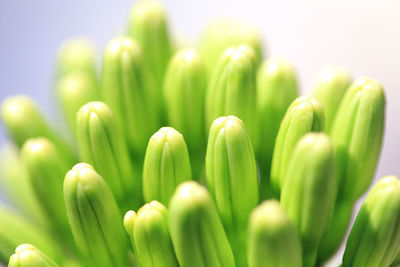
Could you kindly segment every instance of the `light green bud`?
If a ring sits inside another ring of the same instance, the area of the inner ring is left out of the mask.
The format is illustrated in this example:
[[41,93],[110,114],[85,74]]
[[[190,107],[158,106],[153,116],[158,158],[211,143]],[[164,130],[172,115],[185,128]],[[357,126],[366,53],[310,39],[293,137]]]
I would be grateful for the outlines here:
[[29,244],[22,244],[17,247],[14,254],[10,257],[8,267],[39,267],[37,266],[44,267],[58,267],[59,265],[49,257],[42,252],[34,246]]

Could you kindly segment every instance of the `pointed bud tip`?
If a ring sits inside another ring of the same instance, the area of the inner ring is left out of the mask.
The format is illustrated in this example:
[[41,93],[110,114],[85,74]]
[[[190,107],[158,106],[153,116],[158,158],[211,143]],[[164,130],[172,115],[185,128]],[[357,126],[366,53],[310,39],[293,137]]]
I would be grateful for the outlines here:
[[117,37],[109,42],[105,50],[105,58],[109,57],[111,58],[115,58],[121,55],[121,54],[128,53],[131,57],[136,58],[141,57],[142,53],[141,49],[139,45],[134,39],[127,37]]
[[123,222],[124,226],[124,227],[129,236],[131,236],[133,235],[133,231],[134,223],[136,216],[136,212],[132,210],[130,210],[125,214]]

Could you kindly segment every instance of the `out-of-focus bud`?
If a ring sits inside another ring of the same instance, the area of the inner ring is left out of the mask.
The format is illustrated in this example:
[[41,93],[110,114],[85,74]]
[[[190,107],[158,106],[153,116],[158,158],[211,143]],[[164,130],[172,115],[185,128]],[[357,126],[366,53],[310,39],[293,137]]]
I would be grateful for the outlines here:
[[330,223],[334,208],[336,192],[336,182],[334,152],[333,146],[331,140],[326,134],[320,133],[309,133],[300,139],[293,152],[293,155],[288,166],[288,170],[286,174],[286,179],[281,196],[282,207],[287,213],[289,217],[295,225],[301,237],[303,252],[303,266],[314,266],[317,255],[317,249],[323,235]]
[[294,67],[291,63],[284,59],[280,58],[270,58],[263,63],[258,71],[257,78],[257,99],[258,135],[257,147],[256,151],[261,177],[261,183],[260,187],[261,199],[265,199],[269,197],[268,190],[270,189],[269,180],[272,158],[276,137],[278,133],[281,122],[289,106],[298,94],[297,80]]
[[247,250],[248,266],[251,267],[285,267],[289,266],[294,267],[302,267],[302,249],[298,234],[296,229],[284,211],[280,206],[279,202],[275,200],[268,200],[261,204],[252,211],[249,222]]
[[119,126],[112,112],[108,106],[102,102],[90,102],[82,107],[77,114],[77,136],[80,153],[83,161],[92,164],[108,184],[122,208],[130,207],[137,208],[142,204],[141,183],[141,179],[138,173],[134,171],[132,165],[123,134],[120,131]]
[[318,73],[314,80],[313,85],[313,94],[317,100],[318,100],[324,105],[325,117],[325,132],[330,133],[336,114],[343,97],[351,82],[352,78],[350,74],[346,69],[335,67],[325,67]]
[[169,201],[177,186],[184,181],[191,180],[192,176],[191,171],[189,156],[185,141],[182,135],[177,131],[170,127],[163,127],[151,137],[148,145],[144,162],[143,175],[143,193],[145,201],[149,202],[156,199],[165,205],[168,205]]
[[141,159],[145,153],[147,141],[157,129],[159,120],[158,117],[158,110],[160,105],[155,99],[162,96],[161,92],[155,91],[157,88],[149,84],[151,80],[146,71],[145,65],[145,59],[137,42],[129,38],[121,37],[110,41],[105,49],[102,72],[102,85],[101,89],[104,102],[110,107],[119,123],[122,127],[131,150]]
[[169,226],[171,237],[177,258],[180,266],[185,267],[200,267],[217,266],[228,267],[235,266],[235,262],[234,257],[216,208],[206,188],[193,181],[189,181],[181,184],[176,190],[170,202],[169,209]]
[[1,116],[4,125],[10,136],[20,148],[29,138],[42,137],[47,138],[53,142],[63,154],[65,158],[69,160],[72,164],[76,157],[75,154],[69,146],[55,133],[50,129],[34,101],[29,97],[21,95],[10,97],[5,99],[2,104]]
[[387,267],[393,262],[400,249],[400,180],[394,176],[386,176],[379,181],[372,189],[369,193],[361,208],[348,238],[343,258],[343,267],[353,266],[354,267],[368,266],[375,267]]
[[323,130],[324,126],[324,113],[322,104],[318,101],[308,96],[301,96],[292,102],[287,111],[283,119],[279,129],[274,148],[272,161],[270,178],[274,193],[278,196],[284,186],[289,163],[294,149],[300,138],[307,133],[312,132],[318,132]]
[[76,243],[80,251],[90,259],[94,266],[129,266],[128,261],[128,244],[122,221],[122,218],[116,201],[109,187],[102,177],[95,171],[91,165],[84,163],[79,163],[72,168],[67,174],[64,181],[64,197],[69,221],[74,237]]
[[244,44],[251,46],[255,51],[257,62],[260,63],[262,58],[262,40],[259,31],[251,25],[246,24],[238,21],[222,19],[218,19],[208,26],[202,35],[199,46],[199,51],[204,59],[208,71],[213,72],[217,62],[222,53],[229,47]]
[[214,72],[207,90],[206,109],[206,125],[208,129],[214,120],[221,116],[235,115],[240,118],[244,122],[253,141],[255,140],[256,118],[256,82],[257,62],[254,50],[249,45],[238,45],[227,49],[222,55]]
[[132,210],[127,212],[124,219],[124,225],[127,232],[130,237],[137,258],[140,266],[153,267],[174,266],[178,266],[171,240],[168,227],[168,211],[162,204],[156,201],[152,201],[140,208],[137,214]]
[[246,231],[248,223],[248,218],[251,211],[258,203],[258,182],[256,162],[251,141],[245,129],[243,122],[235,116],[228,116],[216,119],[212,125],[210,131],[206,157],[206,182],[211,194],[215,199],[217,208],[225,227],[229,239],[236,258],[236,263],[246,262],[245,252],[242,251],[246,241]]
[[59,265],[53,260],[48,256],[34,246],[30,244],[22,244],[17,247],[14,254],[10,258],[8,265],[8,267],[38,267],[36,266],[45,267],[58,267]]

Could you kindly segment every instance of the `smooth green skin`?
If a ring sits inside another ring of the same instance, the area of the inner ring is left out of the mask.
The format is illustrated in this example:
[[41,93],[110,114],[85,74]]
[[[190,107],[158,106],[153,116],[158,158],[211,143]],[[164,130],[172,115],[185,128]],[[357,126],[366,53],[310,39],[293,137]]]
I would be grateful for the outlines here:
[[222,19],[218,19],[209,25],[202,34],[198,45],[200,54],[204,60],[206,66],[209,73],[212,73],[215,69],[217,62],[221,55],[228,47],[246,44],[250,46],[254,49],[258,63],[260,63],[262,59],[262,43],[261,36],[258,30],[252,26],[238,21]]
[[92,78],[88,73],[82,72],[74,72],[63,76],[58,82],[56,87],[56,91],[58,99],[62,107],[64,114],[71,129],[76,133],[76,114],[83,105],[91,101],[99,100],[100,99],[97,81]]
[[91,165],[84,163],[79,163],[72,168],[67,174],[64,181],[64,197],[69,221],[74,237],[76,243],[81,253],[89,258],[94,266],[129,266],[128,261],[128,241],[125,233],[119,208],[113,195],[110,188],[102,177],[95,171]]
[[[206,70],[202,60],[195,49],[191,48],[186,48],[177,52],[171,60],[168,66],[164,82],[163,93],[169,124],[183,134],[187,142],[190,154],[192,159],[197,159],[192,162],[192,165],[203,165],[206,132],[204,127],[205,123],[204,113],[205,95],[207,84]],[[198,169],[202,166],[193,166],[193,169]],[[196,170],[196,176],[199,175],[200,170]]]
[[295,227],[280,205],[278,201],[274,200],[267,200],[254,209],[251,214],[249,222],[247,245],[248,265],[250,267],[302,267],[302,252],[301,243],[297,231]]
[[231,267],[235,267],[235,260],[221,221],[214,203],[206,188],[193,181],[189,181],[181,184],[176,190],[169,204],[169,229],[175,252],[180,266],[183,267],[207,267],[212,266]]
[[248,222],[248,218],[252,209],[258,204],[258,182],[256,161],[251,141],[241,120],[234,116],[229,116],[216,119],[211,126],[208,143],[206,157],[206,182],[207,186],[215,200],[217,208],[225,228],[236,258],[236,262],[239,267],[245,265],[246,259],[243,249],[246,241],[246,230]]
[[281,203],[283,208],[296,227],[301,237],[303,252],[303,266],[315,266],[317,249],[323,235],[330,223],[334,209],[336,190],[336,181],[334,151],[332,143],[330,139],[326,134],[320,133],[309,133],[300,139],[293,152],[286,175],[286,181],[283,188],[281,196]]
[[17,247],[14,254],[10,258],[8,265],[8,267],[58,267],[59,265],[53,260],[38,249],[34,246],[29,244],[22,244]]
[[157,109],[160,104],[153,100],[159,95],[162,97],[161,92],[155,91],[156,87],[149,84],[153,80],[145,68],[145,58],[139,45],[136,41],[126,37],[120,37],[110,41],[105,49],[101,76],[102,80],[101,93],[103,101],[110,107],[122,128],[131,151],[138,159],[142,160],[146,149],[146,144],[153,133],[158,129],[159,121]]
[[353,266],[354,267],[364,266],[373,267],[385,267],[391,264],[397,255],[400,248],[400,180],[394,176],[386,176],[379,181],[371,190],[363,204],[358,214],[349,236],[343,258],[343,267]]
[[41,137],[47,138],[53,142],[63,154],[66,159],[72,163],[76,160],[75,152],[71,149],[67,143],[66,143],[54,132],[49,127],[43,116],[39,110],[35,102],[29,97],[22,95],[17,95],[15,96],[9,97],[4,100],[1,107],[1,117],[5,128],[13,141],[20,147],[30,138]]
[[62,252],[60,251],[59,246],[48,233],[34,223],[29,221],[17,214],[12,210],[1,205],[0,206],[0,262],[5,263],[7,262],[17,246],[24,243],[29,243],[34,245],[46,254],[58,262],[61,262],[63,258]]
[[[231,46],[222,54],[214,71],[207,89],[206,108],[206,127],[209,128],[214,120],[221,116],[225,116],[234,115],[240,118],[245,124],[252,141],[256,141],[256,111],[255,107],[256,103],[256,74],[258,65],[255,51],[249,46],[245,45]],[[258,144],[253,143],[254,147]]]
[[259,69],[257,75],[257,106],[258,128],[258,144],[256,153],[261,175],[260,195],[262,200],[270,197],[269,191],[270,191],[269,177],[271,169],[271,165],[275,142],[281,122],[288,108],[292,102],[298,95],[298,91],[297,80],[295,70],[292,64],[283,58],[270,58],[263,63]]
[[325,117],[325,132],[330,133],[332,128],[333,123],[339,107],[344,95],[350,84],[352,80],[351,74],[345,69],[336,67],[325,67],[318,73],[314,80],[313,85],[313,96],[318,100],[324,105]]
[[139,266],[152,267],[179,266],[175,254],[169,232],[168,225],[168,211],[162,204],[157,201],[152,201],[140,208],[137,214],[133,211],[128,211],[124,219],[124,226],[130,238],[135,251],[135,254],[139,262]]
[[55,146],[52,142],[45,138],[35,138],[26,141],[21,150],[21,159],[27,171],[28,178],[27,181],[29,183],[47,221],[50,227],[58,236],[64,242],[69,239],[73,243],[68,221],[63,195],[63,183],[65,175],[72,166],[64,159],[63,155]]
[[149,202],[153,200],[157,200],[167,206],[172,195],[179,184],[192,178],[189,156],[185,141],[181,133],[170,127],[163,127],[150,138],[145,157],[143,171],[143,193],[145,201]]
[[137,208],[142,205],[141,180],[138,171],[134,171],[124,137],[120,130],[116,120],[112,112],[108,106],[102,102],[90,102],[82,107],[77,114],[77,138],[82,161],[89,163],[95,167],[99,174],[103,177],[110,187],[116,198],[124,211],[129,207]]
[[322,104],[312,97],[306,96],[301,96],[294,100],[288,109],[281,123],[276,140],[273,153],[270,178],[271,180],[271,185],[275,195],[279,196],[284,186],[289,163],[294,149],[299,139],[307,133],[312,132],[318,132],[324,130],[324,113]]

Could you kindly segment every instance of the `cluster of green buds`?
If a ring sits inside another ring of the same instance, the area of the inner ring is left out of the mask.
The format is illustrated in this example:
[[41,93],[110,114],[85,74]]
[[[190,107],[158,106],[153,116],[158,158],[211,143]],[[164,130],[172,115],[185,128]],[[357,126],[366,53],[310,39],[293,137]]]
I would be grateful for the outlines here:
[[[127,30],[124,35],[112,39],[104,50],[101,73],[97,72],[96,48],[86,39],[74,39],[63,44],[57,56],[55,94],[70,131],[65,137],[56,132],[31,98],[23,95],[6,98],[1,105],[1,119],[11,141],[0,152],[0,183],[16,210],[0,205],[0,262],[12,267],[54,266],[87,267],[135,266],[144,267],[306,267],[321,266],[337,251],[350,225],[356,201],[368,190],[374,178],[383,140],[385,117],[385,97],[382,85],[373,79],[362,77],[353,81],[348,70],[329,66],[316,75],[311,95],[299,95],[296,68],[284,58],[271,57],[263,61],[262,40],[257,30],[247,24],[231,21],[217,21],[207,28],[197,43],[190,46],[179,46],[170,31],[166,12],[162,4],[148,0],[137,3],[129,14]],[[393,175],[382,178],[368,194],[350,231],[342,261],[342,267],[358,266],[385,267],[400,263],[400,179]]]

